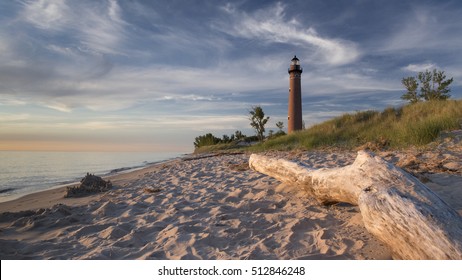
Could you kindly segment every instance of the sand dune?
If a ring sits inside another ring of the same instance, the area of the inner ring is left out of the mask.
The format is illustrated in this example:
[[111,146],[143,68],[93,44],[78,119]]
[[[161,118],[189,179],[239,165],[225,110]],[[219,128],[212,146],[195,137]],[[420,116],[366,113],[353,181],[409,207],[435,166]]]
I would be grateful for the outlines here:
[[[347,204],[324,206],[318,204],[307,194],[300,190],[248,169],[248,154],[235,155],[225,155],[185,161],[179,159],[130,173],[111,177],[115,187],[107,193],[84,198],[62,198],[64,190],[55,190],[33,195],[11,202],[0,204],[0,258],[5,259],[387,259],[391,258],[389,250],[364,229],[358,208]],[[273,154],[300,161],[313,168],[340,166],[350,164],[354,159],[355,153],[293,152]],[[437,174],[432,177],[430,186],[443,196],[449,198],[449,203],[458,210],[462,210],[461,199],[460,174]]]

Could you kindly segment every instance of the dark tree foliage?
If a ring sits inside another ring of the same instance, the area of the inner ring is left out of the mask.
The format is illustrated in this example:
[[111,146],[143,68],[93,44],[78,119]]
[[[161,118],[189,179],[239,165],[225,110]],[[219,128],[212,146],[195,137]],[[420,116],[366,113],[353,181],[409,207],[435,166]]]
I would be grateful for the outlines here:
[[419,101],[421,96],[417,93],[418,85],[417,81],[415,77],[408,77],[402,79],[402,83],[406,89],[408,91],[400,97],[402,98],[402,99],[410,101],[411,103],[415,103]]
[[[403,78],[402,81],[403,86],[406,88],[407,92],[401,96],[402,99],[410,101],[411,103],[415,103],[422,100],[428,101],[435,100],[445,100],[450,98],[450,90],[449,85],[453,82],[453,78],[447,79],[443,71],[439,71],[435,69],[432,71],[427,70],[424,72],[419,72],[417,77],[411,77]],[[420,94],[418,91],[419,84],[417,80],[420,82]]]
[[269,119],[269,117],[265,117],[265,115],[263,109],[259,106],[253,106],[249,111],[249,120],[251,121],[250,125],[255,129],[257,137],[258,137],[259,141],[263,141],[264,137],[265,130],[265,126]]
[[194,143],[195,148],[198,148],[203,146],[207,146],[214,145],[220,143],[221,139],[216,137],[211,133],[207,133],[207,134],[200,136],[196,137]]
[[276,123],[276,127],[278,127],[279,131],[283,131],[284,125],[285,124],[281,121],[279,121]]
[[246,134],[245,136],[241,131],[237,130],[234,135],[235,137],[235,139],[240,140],[246,138]]

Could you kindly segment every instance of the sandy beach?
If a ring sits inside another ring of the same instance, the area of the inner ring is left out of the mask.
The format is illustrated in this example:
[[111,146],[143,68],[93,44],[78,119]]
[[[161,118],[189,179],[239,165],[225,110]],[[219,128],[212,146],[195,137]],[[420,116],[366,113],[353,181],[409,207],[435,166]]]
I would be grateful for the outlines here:
[[[111,177],[114,187],[110,192],[79,198],[64,198],[65,189],[56,189],[29,195],[17,200],[0,204],[0,259],[392,259],[390,250],[365,229],[358,207],[347,204],[321,205],[306,193],[301,190],[249,169],[248,162],[249,154],[234,154],[197,158],[192,157],[177,159],[136,171]],[[382,152],[378,155],[418,176],[452,207],[462,214],[462,189],[461,150],[460,143],[455,146],[444,146],[444,151],[436,149],[430,153],[412,152]],[[353,163],[356,152],[313,151],[309,152],[272,152],[268,155],[299,161],[313,168],[344,166]],[[442,161],[430,170],[428,162]]]

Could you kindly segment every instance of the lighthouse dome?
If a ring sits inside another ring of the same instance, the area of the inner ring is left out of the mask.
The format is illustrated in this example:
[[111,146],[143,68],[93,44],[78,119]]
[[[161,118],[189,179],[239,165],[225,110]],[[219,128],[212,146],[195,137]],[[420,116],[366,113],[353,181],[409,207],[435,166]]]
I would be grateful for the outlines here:
[[300,65],[300,63],[299,59],[295,56],[294,57],[291,61],[291,65]]
[[295,72],[302,73],[303,70],[301,66],[300,67],[300,62],[298,58],[295,55],[291,61],[290,65],[288,69],[288,73]]

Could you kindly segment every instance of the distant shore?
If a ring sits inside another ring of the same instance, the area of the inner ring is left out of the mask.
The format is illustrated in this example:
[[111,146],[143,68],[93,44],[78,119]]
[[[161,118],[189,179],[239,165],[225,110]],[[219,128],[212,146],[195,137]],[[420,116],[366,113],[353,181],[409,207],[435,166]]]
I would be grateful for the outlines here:
[[[109,192],[81,198],[64,198],[65,188],[59,188],[29,195],[13,201],[0,203],[0,258],[5,259],[391,259],[390,251],[364,228],[359,210],[356,206],[342,204],[327,206],[320,205],[305,192],[292,186],[286,185],[248,168],[248,154],[225,155],[171,160],[134,171],[107,177],[116,186]],[[355,157],[355,152],[296,151],[290,152],[268,152],[269,155],[299,161],[313,168],[327,168],[351,164]],[[462,178],[460,170],[425,174],[428,185],[462,215]],[[401,165],[410,156],[406,154],[381,153],[380,156]]]

